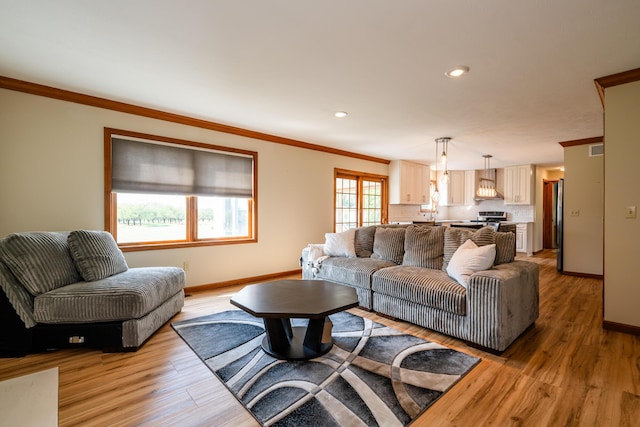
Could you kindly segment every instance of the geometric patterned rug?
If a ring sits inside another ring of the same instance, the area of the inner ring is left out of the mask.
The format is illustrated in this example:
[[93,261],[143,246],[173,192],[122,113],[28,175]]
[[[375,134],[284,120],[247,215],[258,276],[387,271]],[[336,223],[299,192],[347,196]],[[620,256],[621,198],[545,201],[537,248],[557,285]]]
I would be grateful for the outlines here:
[[[335,344],[329,353],[308,361],[282,361],[269,356],[260,348],[264,333],[263,320],[240,310],[229,311],[172,323],[172,327],[211,370],[263,426],[405,426],[417,417],[474,367],[480,359],[401,332],[348,312],[341,312],[330,316],[333,326],[332,335]],[[293,326],[304,325],[305,319],[292,319]]]

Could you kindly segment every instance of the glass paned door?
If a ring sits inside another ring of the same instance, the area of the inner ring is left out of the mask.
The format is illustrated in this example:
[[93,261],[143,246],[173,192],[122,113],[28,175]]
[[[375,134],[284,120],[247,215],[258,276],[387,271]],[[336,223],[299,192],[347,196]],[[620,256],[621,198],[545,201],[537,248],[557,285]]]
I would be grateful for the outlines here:
[[362,182],[362,216],[361,225],[364,226],[381,224],[382,218],[382,182],[363,179]]
[[335,223],[336,233],[357,227],[358,219],[358,183],[357,179],[345,178],[336,178],[336,202]]
[[387,177],[348,171],[336,171],[335,180],[335,231],[339,232],[362,226],[382,224],[386,221],[386,185]]

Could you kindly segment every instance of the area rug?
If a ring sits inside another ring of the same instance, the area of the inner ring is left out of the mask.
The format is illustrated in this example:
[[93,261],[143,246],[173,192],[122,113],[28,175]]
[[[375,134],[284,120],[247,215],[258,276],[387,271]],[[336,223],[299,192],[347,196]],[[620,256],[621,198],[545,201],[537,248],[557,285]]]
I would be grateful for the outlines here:
[[[329,353],[309,361],[288,362],[276,359],[266,354],[261,348],[264,332],[263,321],[241,310],[232,310],[197,318],[172,323],[172,327],[213,372],[263,426],[405,426],[416,418],[476,365],[479,359],[399,331],[348,312],[342,312],[330,316],[333,326],[332,336],[335,344]],[[305,319],[293,319],[293,325],[304,325]]]

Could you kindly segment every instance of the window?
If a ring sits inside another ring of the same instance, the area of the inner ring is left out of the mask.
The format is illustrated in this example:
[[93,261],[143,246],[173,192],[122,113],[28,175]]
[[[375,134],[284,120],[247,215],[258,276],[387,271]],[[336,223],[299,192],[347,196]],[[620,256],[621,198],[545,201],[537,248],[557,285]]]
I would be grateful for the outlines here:
[[429,213],[434,214],[437,210],[440,193],[436,193],[436,180],[430,180],[429,193],[429,204],[424,204],[420,206],[420,212],[425,213]]
[[385,223],[387,219],[387,177],[383,176],[336,169],[335,174],[335,231],[340,232],[352,228]]
[[113,129],[105,129],[105,228],[112,233],[122,250],[162,249],[174,247],[249,242],[256,242],[256,173],[257,153],[182,140]]

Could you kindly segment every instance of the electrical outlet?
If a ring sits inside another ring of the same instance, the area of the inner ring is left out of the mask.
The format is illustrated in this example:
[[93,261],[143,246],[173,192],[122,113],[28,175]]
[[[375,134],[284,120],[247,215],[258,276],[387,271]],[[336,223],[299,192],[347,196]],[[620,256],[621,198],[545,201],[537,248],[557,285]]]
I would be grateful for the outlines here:
[[188,271],[189,269],[189,263],[188,261],[184,261],[183,264],[183,269],[184,271]]
[[580,215],[580,210],[578,209],[572,209],[570,212],[570,216],[573,217],[579,217]]
[[625,210],[625,218],[631,219],[635,219],[637,215],[636,212],[636,206],[627,206]]

